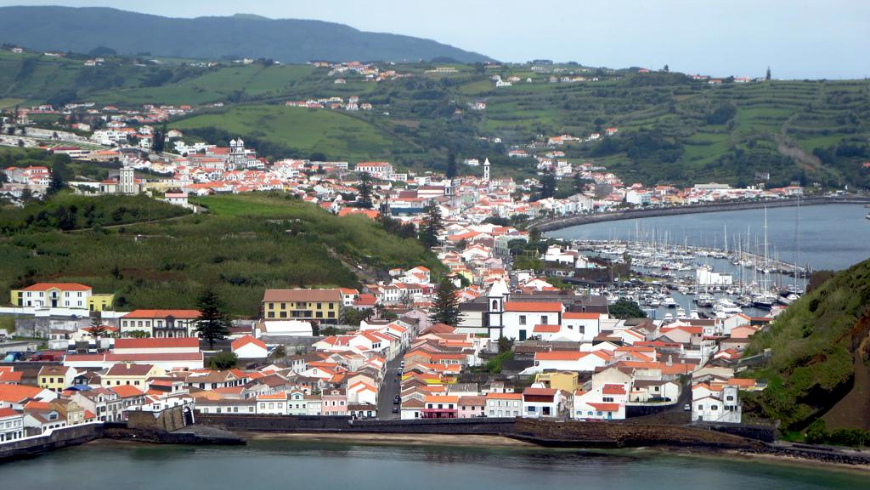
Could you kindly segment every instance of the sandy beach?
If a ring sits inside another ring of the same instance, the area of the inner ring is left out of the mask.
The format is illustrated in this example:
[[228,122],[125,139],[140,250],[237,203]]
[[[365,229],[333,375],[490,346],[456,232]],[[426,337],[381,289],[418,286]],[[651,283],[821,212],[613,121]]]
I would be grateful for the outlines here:
[[241,432],[240,435],[250,440],[286,440],[309,441],[331,441],[352,442],[361,444],[402,445],[473,446],[482,447],[539,447],[533,444],[502,436],[480,435],[409,434],[379,434],[345,433],[247,433]]

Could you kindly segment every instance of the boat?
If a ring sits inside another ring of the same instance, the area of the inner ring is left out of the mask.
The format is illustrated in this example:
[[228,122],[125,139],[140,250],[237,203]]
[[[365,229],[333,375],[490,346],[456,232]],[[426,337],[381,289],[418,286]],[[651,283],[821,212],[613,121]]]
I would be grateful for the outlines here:
[[711,295],[705,293],[700,295],[695,299],[695,303],[700,307],[712,307],[714,303],[714,297]]
[[666,297],[663,302],[663,306],[667,307],[668,308],[676,308],[678,305],[676,301],[671,297]]
[[769,310],[772,309],[773,305],[777,302],[777,298],[771,294],[767,293],[762,293],[752,298],[753,305],[757,308]]

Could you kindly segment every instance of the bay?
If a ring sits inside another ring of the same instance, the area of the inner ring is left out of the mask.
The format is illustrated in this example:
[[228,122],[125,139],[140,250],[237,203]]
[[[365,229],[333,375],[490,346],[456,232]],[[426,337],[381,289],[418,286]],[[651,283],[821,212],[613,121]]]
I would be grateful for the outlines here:
[[785,488],[792,490],[866,488],[870,480],[865,474],[751,460],[737,460],[720,457],[686,457],[646,451],[592,452],[565,449],[420,446],[376,446],[337,442],[305,442],[271,440],[253,441],[246,447],[155,446],[128,444],[93,444],[56,451],[30,459],[0,464],[0,480],[5,487],[20,490],[53,488],[98,490],[121,488],[128,490],[169,488],[188,489],[346,489],[362,490],[415,489],[459,490],[472,489],[526,490],[556,488],[677,490],[701,488],[755,490]]
[[[864,218],[870,210],[861,205],[817,205],[767,209],[769,251],[772,258],[774,253],[783,261],[794,262],[796,251],[801,250],[797,260],[800,266],[808,265],[814,270],[828,269],[840,270],[870,258],[870,220]],[[568,239],[599,240],[617,239],[634,240],[638,232],[648,239],[654,235],[661,242],[666,236],[670,243],[707,247],[724,248],[726,231],[730,249],[735,249],[739,236],[745,243],[747,235],[752,248],[763,242],[765,209],[746,210],[646,218],[598,223],[571,227],[547,233],[548,237]]]

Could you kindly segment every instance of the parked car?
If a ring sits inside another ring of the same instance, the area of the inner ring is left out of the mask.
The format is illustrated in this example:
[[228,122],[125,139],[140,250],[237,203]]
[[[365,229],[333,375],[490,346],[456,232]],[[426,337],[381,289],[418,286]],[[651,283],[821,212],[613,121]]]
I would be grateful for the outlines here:
[[400,404],[401,402],[401,398],[399,396],[395,396],[393,402],[395,404]]
[[400,412],[400,408],[397,406],[392,408],[392,413],[396,414]]

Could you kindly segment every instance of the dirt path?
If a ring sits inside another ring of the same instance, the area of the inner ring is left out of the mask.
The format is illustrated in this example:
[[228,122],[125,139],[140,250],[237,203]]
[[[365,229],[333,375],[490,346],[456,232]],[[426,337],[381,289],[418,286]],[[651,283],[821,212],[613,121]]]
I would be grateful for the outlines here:
[[855,354],[854,367],[855,374],[853,389],[829,411],[823,417],[828,429],[841,428],[859,428],[870,431],[870,369],[864,361],[864,355],[870,348],[870,337],[866,337]]

